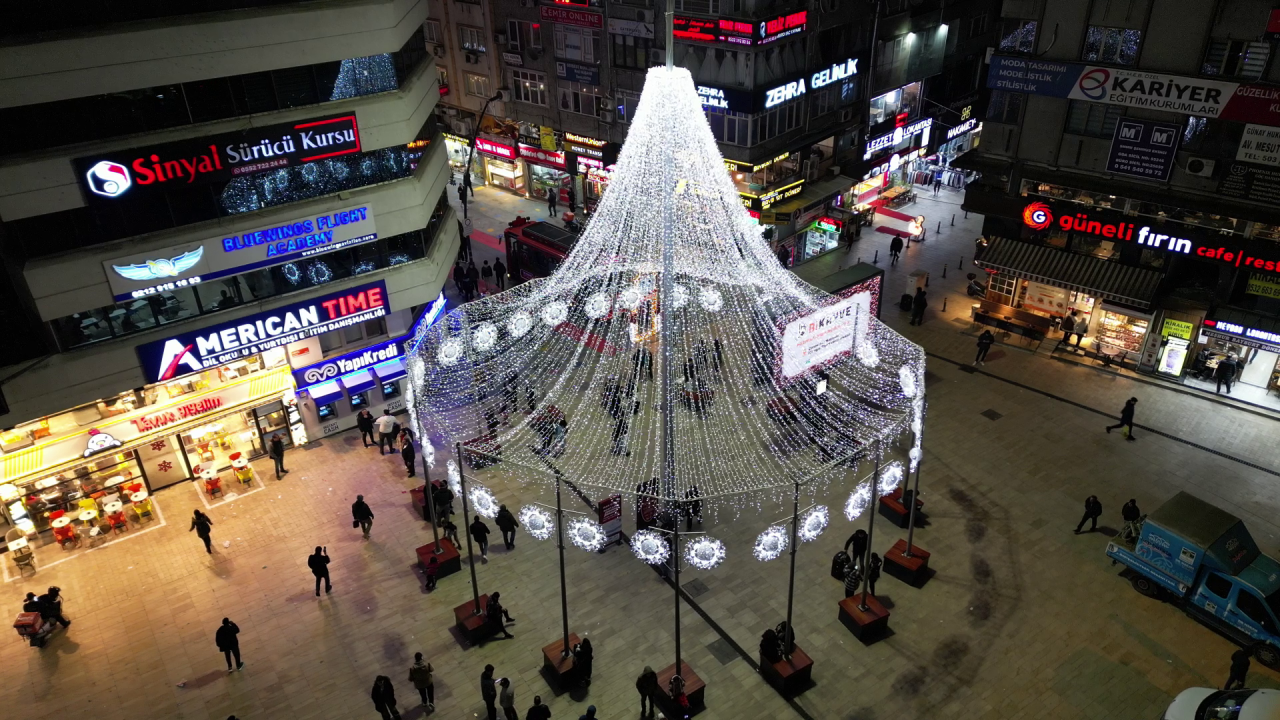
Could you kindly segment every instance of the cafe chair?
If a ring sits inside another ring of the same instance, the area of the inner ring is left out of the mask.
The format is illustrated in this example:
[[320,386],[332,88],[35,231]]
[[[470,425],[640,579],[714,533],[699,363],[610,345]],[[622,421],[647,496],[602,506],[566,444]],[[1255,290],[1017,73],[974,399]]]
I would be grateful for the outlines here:
[[77,504],[80,511],[89,510],[98,511],[99,509],[97,502],[92,497],[86,497],[78,499]]
[[153,517],[152,504],[151,498],[150,497],[138,503],[133,503],[133,508],[140,524],[145,517],[149,519]]
[[56,541],[64,551],[80,547],[80,539],[76,531],[71,525],[59,528],[53,528],[53,533]]
[[122,510],[110,515],[108,520],[112,529],[113,530],[118,533],[127,531],[129,529],[127,519],[123,510]]
[[213,478],[204,481],[204,483],[206,492],[211,499],[222,494],[223,490],[222,490],[220,478]]

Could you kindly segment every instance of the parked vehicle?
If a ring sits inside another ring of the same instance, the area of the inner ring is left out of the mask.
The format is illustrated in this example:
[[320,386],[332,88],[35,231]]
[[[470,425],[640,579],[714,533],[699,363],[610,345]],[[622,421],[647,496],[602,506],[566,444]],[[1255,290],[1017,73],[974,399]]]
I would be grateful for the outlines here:
[[1264,689],[1246,689],[1225,691],[1209,688],[1189,688],[1178,694],[1163,715],[1163,720],[1280,720],[1280,690]]
[[1150,597],[1165,597],[1195,618],[1243,645],[1254,647],[1256,659],[1268,668],[1280,668],[1280,562],[1261,553],[1241,519],[1182,491],[1145,518],[1135,543],[1116,538],[1107,545],[1107,555],[1116,563],[1123,563],[1132,571],[1131,584],[1139,592]]

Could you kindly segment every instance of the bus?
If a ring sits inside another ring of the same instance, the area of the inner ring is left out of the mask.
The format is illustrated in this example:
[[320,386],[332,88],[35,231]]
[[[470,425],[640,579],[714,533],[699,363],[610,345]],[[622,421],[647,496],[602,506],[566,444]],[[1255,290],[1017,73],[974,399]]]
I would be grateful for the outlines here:
[[578,235],[548,222],[533,221],[525,217],[518,217],[504,232],[504,242],[509,276],[513,286],[531,279],[548,276],[553,273],[573,246]]

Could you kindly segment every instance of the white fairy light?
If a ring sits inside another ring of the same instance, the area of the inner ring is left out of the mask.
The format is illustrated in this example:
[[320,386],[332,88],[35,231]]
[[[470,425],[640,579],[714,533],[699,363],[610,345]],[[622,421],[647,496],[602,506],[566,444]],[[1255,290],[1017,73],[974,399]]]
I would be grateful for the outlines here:
[[636,557],[646,563],[653,565],[664,563],[670,555],[670,547],[665,537],[661,534],[652,530],[640,530],[631,536],[631,548]]
[[909,366],[905,365],[898,370],[899,381],[904,395],[908,397],[915,397],[918,389],[915,369]]
[[434,448],[431,442],[424,437],[421,444],[424,454],[425,461],[428,468],[434,468],[436,461]]
[[886,496],[894,492],[900,485],[904,477],[904,469],[901,462],[895,460],[882,468],[880,475],[878,486],[878,493],[882,496]]
[[550,537],[555,528],[554,520],[549,512],[537,505],[524,505],[518,513],[518,519],[527,534],[537,540],[544,540]]
[[858,360],[866,367],[873,368],[879,364],[879,354],[874,345],[870,341],[865,341],[858,344],[856,351]]
[[765,562],[775,559],[785,552],[789,544],[787,529],[780,525],[772,525],[759,534],[753,548],[753,555],[760,561]]
[[547,304],[542,310],[540,314],[541,318],[546,325],[555,326],[562,324],[567,320],[569,305],[562,301],[554,301]]
[[608,294],[601,292],[597,292],[588,297],[584,306],[584,312],[590,319],[599,319],[604,317],[609,311],[611,306],[611,302]]
[[491,519],[496,517],[499,511],[499,504],[496,498],[492,492],[482,486],[475,486],[469,489],[469,498],[473,508],[477,514]]
[[498,331],[495,325],[491,323],[486,322],[479,324],[472,333],[472,343],[477,350],[483,351],[487,351],[493,348],[496,343],[498,336]]
[[829,512],[827,506],[819,505],[812,508],[801,517],[797,529],[797,535],[802,542],[810,542],[817,539],[829,524]]
[[644,298],[645,294],[638,287],[632,286],[623,291],[619,296],[618,303],[621,307],[628,309],[634,309],[640,305]]
[[711,570],[718,566],[726,557],[726,547],[719,539],[704,535],[695,538],[685,546],[685,560],[689,565],[702,570]]
[[441,364],[448,366],[456,364],[463,354],[464,350],[464,344],[459,338],[451,338],[441,343],[439,348],[438,359]]
[[690,296],[688,288],[682,284],[677,283],[672,286],[673,297],[671,303],[671,308],[677,310],[682,308],[688,303]]
[[844,512],[847,519],[853,521],[862,515],[871,503],[871,488],[869,483],[862,483],[851,493],[845,505]]
[[461,485],[461,477],[458,465],[454,459],[447,460],[447,480],[449,488],[456,496],[461,495],[462,490]]
[[523,337],[533,326],[533,319],[529,312],[521,310],[512,314],[507,323],[507,330],[512,337],[517,339]]
[[711,312],[718,312],[723,306],[723,297],[719,291],[712,287],[706,287],[701,290],[699,297],[700,304],[707,310]]
[[597,551],[604,547],[607,540],[607,535],[599,524],[587,518],[579,518],[575,519],[567,524],[566,530],[572,543],[583,550],[592,551]]
[[910,466],[910,472],[914,472],[917,470],[922,454],[922,450],[918,440],[917,439],[917,444],[914,445],[909,452]]

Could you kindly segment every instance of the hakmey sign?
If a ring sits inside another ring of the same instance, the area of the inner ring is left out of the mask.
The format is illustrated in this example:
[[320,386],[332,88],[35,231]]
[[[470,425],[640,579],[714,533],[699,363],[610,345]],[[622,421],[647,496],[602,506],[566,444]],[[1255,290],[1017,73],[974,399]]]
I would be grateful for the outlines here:
[[223,405],[222,398],[218,396],[211,396],[158,413],[136,418],[131,420],[138,432],[143,433],[147,432],[218,409]]

